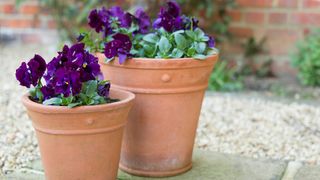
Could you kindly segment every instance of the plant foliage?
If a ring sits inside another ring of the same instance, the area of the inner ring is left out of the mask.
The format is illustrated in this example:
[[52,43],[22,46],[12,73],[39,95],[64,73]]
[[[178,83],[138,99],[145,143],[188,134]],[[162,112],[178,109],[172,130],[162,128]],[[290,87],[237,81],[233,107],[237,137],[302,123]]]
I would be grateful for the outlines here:
[[320,34],[320,30],[316,30],[306,37],[304,41],[298,43],[297,48],[298,46],[298,50],[297,53],[293,54],[292,58],[292,62],[294,66],[298,69],[298,77],[300,81],[303,85],[312,86],[320,86]]
[[209,81],[209,85],[208,89],[210,90],[219,91],[235,91],[242,90],[243,88],[243,83],[242,79],[237,72],[238,71],[234,68],[229,68],[227,62],[223,61],[221,61],[216,64],[214,69],[210,77]]

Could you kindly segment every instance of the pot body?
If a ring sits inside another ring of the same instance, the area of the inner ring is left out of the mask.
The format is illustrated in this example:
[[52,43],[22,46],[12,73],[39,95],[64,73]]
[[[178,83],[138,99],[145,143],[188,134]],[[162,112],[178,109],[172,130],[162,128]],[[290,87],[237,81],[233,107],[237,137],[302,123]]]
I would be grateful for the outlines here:
[[51,180],[107,180],[112,180],[116,179],[117,175],[123,131],[132,102],[134,98],[134,94],[120,90],[111,89],[110,96],[121,100],[118,102],[109,104],[90,106],[84,106],[72,108],[53,106],[46,106],[33,102],[25,95],[22,100],[27,109],[27,113],[32,120],[33,126],[35,128],[45,173],[46,179]]
[[110,79],[114,87],[130,91],[136,94],[136,98],[133,107],[129,114],[128,121],[125,131],[121,154],[120,168],[129,173],[142,176],[157,177],[173,176],[184,172],[190,169],[192,165],[192,154],[198,121],[200,113],[203,97],[208,84],[208,80],[218,56],[212,56],[205,60],[196,60],[188,58],[183,59],[171,60],[130,59],[126,61],[124,65],[119,65],[118,60],[115,60],[109,63],[104,63],[104,55],[98,54],[100,61],[101,67],[106,79]]

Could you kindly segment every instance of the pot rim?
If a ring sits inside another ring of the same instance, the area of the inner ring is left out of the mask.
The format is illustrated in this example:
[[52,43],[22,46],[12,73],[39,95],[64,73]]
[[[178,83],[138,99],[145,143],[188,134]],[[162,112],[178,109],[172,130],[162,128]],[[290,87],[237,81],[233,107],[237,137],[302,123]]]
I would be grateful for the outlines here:
[[108,63],[104,61],[105,55],[102,53],[96,53],[96,54],[99,58],[99,60],[100,64],[105,65],[122,68],[135,69],[181,69],[196,68],[205,67],[212,64],[216,63],[219,57],[219,53],[212,55],[208,56],[205,60],[200,60],[192,58],[178,58],[166,59],[144,58],[131,58],[127,60],[124,64],[119,64],[117,56],[114,61],[112,61]]
[[[168,60],[173,61],[184,61],[182,60],[188,61],[192,60],[199,61],[207,61],[205,60],[201,60],[190,57],[182,58],[167,58],[169,59],[161,58],[155,58],[139,57],[131,57],[133,58],[128,58],[128,60],[149,61],[170,61]],[[206,60],[207,59],[208,59],[219,56],[220,53],[218,53],[211,55],[207,56]],[[96,54],[105,56],[104,53],[98,52],[96,52]]]
[[97,105],[92,105],[80,106],[72,108],[68,108],[67,106],[61,106],[45,105],[31,101],[29,97],[29,93],[27,93],[21,97],[22,102],[26,108],[31,110],[34,111],[47,114],[54,114],[63,113],[67,114],[82,113],[86,113],[104,111],[108,111],[118,109],[126,105],[135,99],[135,95],[131,92],[115,88],[111,88],[110,91],[111,96],[114,92],[120,92],[121,96],[124,96],[124,98],[117,102],[110,103]]

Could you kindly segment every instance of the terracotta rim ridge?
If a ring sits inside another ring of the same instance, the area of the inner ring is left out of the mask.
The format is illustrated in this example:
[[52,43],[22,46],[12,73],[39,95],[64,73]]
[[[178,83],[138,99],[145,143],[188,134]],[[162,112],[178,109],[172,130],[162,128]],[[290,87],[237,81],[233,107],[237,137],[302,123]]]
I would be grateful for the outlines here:
[[29,95],[28,93],[23,96],[22,99],[23,104],[31,110],[37,112],[48,114],[52,114],[63,113],[67,114],[80,113],[87,113],[101,111],[108,111],[121,108],[121,107],[126,106],[126,103],[133,100],[136,97],[133,93],[125,91],[116,88],[112,88],[111,87],[110,92],[112,96],[112,91],[117,91],[124,95],[125,95],[126,93],[127,97],[123,99],[120,99],[120,101],[111,103],[103,104],[99,105],[95,105],[81,106],[73,108],[69,108],[65,106],[61,106],[45,105],[39,103],[33,102],[35,101],[30,100]]
[[163,177],[176,176],[188,171],[189,170],[192,168],[192,162],[186,166],[182,168],[173,170],[171,171],[148,171],[133,169],[127,167],[122,165],[120,162],[119,167],[122,171],[129,173],[130,174],[131,174],[139,176],[150,177]]
[[93,134],[97,134],[109,132],[115,131],[125,126],[126,124],[127,123],[122,123],[124,124],[121,124],[106,128],[94,129],[76,130],[54,130],[50,129],[42,128],[39,127],[34,124],[33,125],[34,128],[39,132],[52,135],[76,135]]
[[204,90],[209,86],[207,85],[196,86],[179,88],[161,89],[157,88],[153,89],[147,88],[142,88],[128,87],[116,85],[113,85],[114,87],[124,89],[124,90],[139,94],[175,94],[186,93],[190,93]]

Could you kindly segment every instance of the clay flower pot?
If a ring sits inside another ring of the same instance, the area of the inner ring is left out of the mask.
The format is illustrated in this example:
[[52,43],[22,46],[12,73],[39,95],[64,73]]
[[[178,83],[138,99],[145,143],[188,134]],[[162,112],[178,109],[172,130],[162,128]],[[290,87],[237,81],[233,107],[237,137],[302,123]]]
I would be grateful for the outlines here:
[[22,101],[26,107],[28,115],[32,119],[33,127],[35,128],[40,150],[41,156],[45,171],[46,179],[51,180],[98,179],[116,179],[120,155],[120,151],[124,127],[127,121],[127,116],[132,105],[134,94],[121,90],[111,89],[110,94],[111,98],[120,99],[118,102],[108,104],[89,106],[82,106],[74,108],[61,107],[57,106],[47,106],[31,101],[27,95],[23,96]]
[[208,84],[208,80],[214,66],[218,58],[218,55],[211,56],[205,60],[195,60],[191,58],[175,59],[166,60],[164,59],[155,59],[135,58],[127,60],[123,65],[120,65],[117,59],[106,64],[104,54],[98,54],[100,64],[105,78],[110,79],[115,87],[135,93],[136,97],[133,107],[129,114],[128,121],[125,131],[124,140],[122,146],[120,165],[121,169],[131,174],[143,176],[158,177],[173,176],[189,170],[192,166],[192,155],[197,126],[204,94]]

